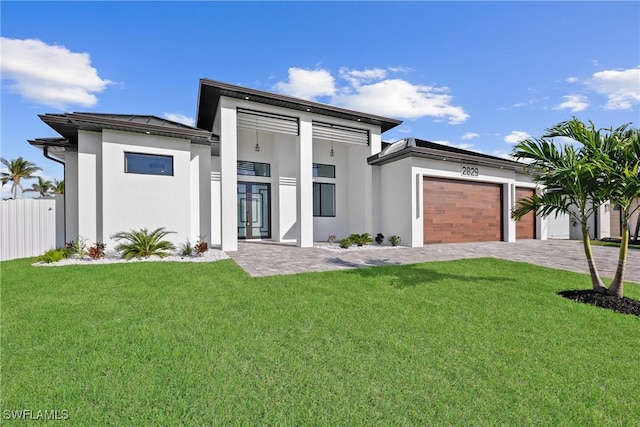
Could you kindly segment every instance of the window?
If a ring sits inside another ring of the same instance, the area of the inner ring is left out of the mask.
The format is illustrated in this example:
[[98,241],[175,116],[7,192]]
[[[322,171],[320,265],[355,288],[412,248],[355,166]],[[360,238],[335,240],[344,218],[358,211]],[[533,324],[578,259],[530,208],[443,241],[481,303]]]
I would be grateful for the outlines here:
[[335,206],[335,184],[323,183],[313,183],[313,215],[317,217],[335,217],[336,213]]
[[266,163],[261,163],[246,161],[237,161],[237,174],[240,175],[255,176],[270,177],[270,164]]
[[125,173],[143,174],[160,175],[173,176],[173,156],[146,154],[125,152]]
[[313,163],[313,177],[335,178],[335,166],[333,165],[329,165]]

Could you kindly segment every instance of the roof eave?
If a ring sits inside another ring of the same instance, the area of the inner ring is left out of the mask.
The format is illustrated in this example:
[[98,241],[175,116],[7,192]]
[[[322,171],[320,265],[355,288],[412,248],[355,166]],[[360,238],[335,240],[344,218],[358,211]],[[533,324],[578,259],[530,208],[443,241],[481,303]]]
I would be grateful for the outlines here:
[[[401,124],[401,120],[346,109],[316,102],[288,96],[230,84],[201,77],[198,97],[197,126],[202,129],[211,129],[220,95],[260,103],[279,106],[300,111],[313,112],[324,115],[380,126],[381,132],[385,132]],[[213,88],[216,99],[211,102],[207,100],[203,101],[202,97],[213,95],[202,89],[206,87]]]
[[183,139],[189,139],[192,143],[210,145],[220,140],[210,132],[199,129],[178,128],[172,129],[167,127],[150,124],[135,122],[130,122],[104,117],[93,116],[88,114],[69,113],[64,115],[50,114],[39,115],[40,118],[60,134],[69,140],[73,139],[71,133],[75,133],[79,130],[92,131],[98,132],[104,129],[118,130],[139,133]]
[[381,156],[377,154],[368,158],[368,164],[380,166],[388,163],[410,157],[426,158],[434,160],[455,161],[459,161],[467,163],[493,167],[504,169],[510,169],[520,173],[527,173],[528,165],[505,159],[496,158],[492,159],[478,157],[471,154],[452,153],[448,151],[431,149],[416,147],[409,147],[386,156]]

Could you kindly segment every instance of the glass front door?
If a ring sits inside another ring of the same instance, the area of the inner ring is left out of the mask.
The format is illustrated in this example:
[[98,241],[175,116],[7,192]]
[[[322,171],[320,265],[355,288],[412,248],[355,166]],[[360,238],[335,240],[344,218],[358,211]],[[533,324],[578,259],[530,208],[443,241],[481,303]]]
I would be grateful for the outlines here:
[[238,238],[243,239],[248,239],[271,238],[270,223],[270,184],[238,182],[237,187],[238,213]]

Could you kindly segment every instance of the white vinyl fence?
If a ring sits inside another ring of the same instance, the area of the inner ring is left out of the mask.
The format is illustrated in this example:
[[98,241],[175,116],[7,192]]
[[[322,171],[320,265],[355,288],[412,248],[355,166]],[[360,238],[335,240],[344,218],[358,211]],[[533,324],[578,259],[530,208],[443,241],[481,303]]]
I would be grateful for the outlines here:
[[8,260],[41,255],[46,251],[64,244],[64,200],[62,196],[56,199],[28,199],[6,200],[0,201],[0,260]]

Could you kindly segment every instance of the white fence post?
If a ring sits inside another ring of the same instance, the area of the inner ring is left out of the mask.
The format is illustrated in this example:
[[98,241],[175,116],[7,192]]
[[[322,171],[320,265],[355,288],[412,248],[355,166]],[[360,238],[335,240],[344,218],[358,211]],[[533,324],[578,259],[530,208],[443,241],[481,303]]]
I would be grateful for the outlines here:
[[0,201],[0,261],[36,256],[41,254],[48,250],[57,246],[56,233],[56,218],[57,214],[56,203],[64,205],[64,199],[28,199],[6,200]]

